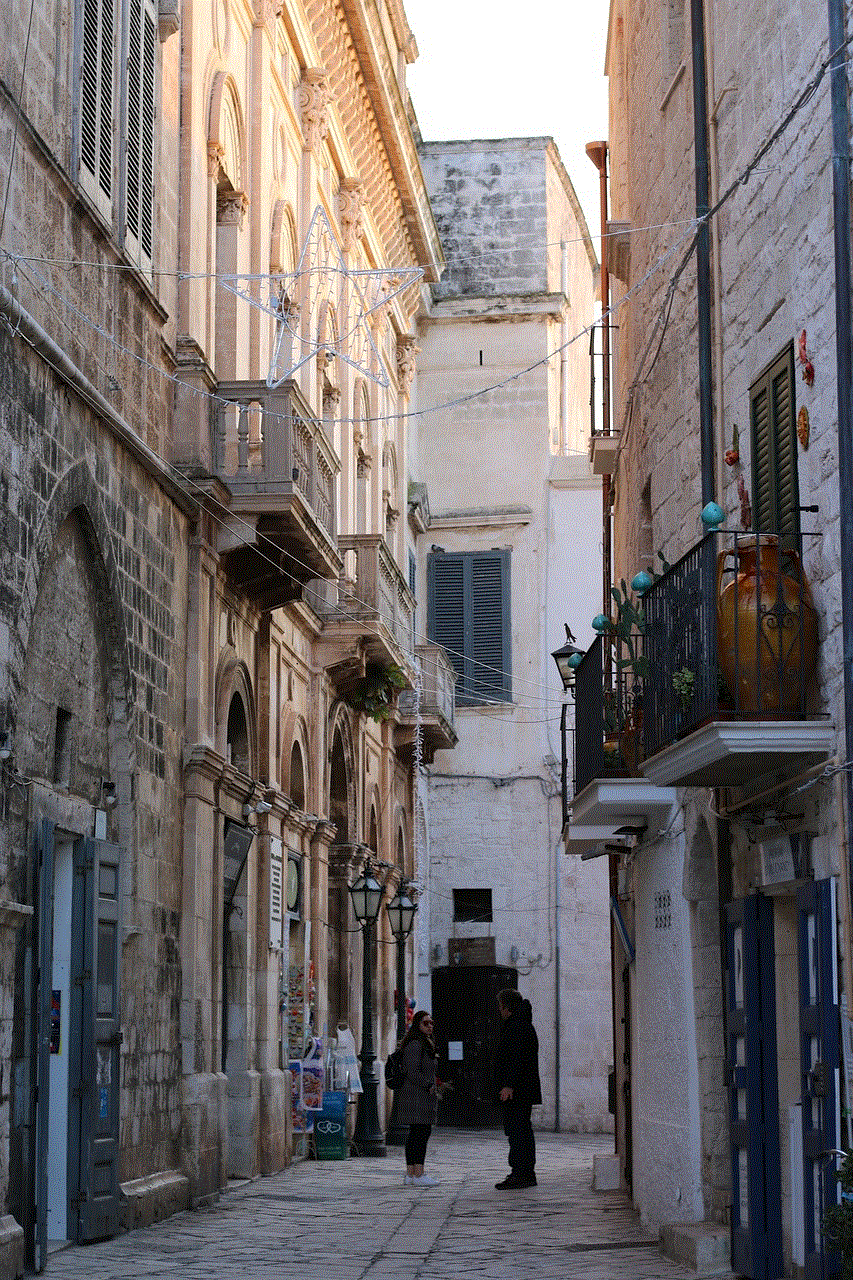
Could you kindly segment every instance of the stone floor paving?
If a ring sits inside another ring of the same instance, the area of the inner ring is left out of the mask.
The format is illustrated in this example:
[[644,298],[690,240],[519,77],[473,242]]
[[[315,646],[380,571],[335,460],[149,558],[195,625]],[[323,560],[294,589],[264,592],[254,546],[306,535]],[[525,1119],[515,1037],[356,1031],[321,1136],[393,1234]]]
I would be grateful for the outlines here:
[[436,1188],[407,1188],[402,1186],[402,1151],[393,1148],[387,1157],[299,1163],[275,1177],[231,1185],[215,1207],[180,1214],[161,1224],[94,1245],[64,1249],[50,1256],[46,1273],[52,1280],[202,1280],[383,1280],[405,1276],[417,1280],[649,1280],[681,1280],[691,1274],[660,1255],[656,1240],[644,1232],[626,1197],[616,1193],[598,1193],[591,1189],[593,1154],[612,1150],[612,1137],[537,1134],[539,1186],[514,1192],[494,1190],[494,1183],[506,1174],[506,1144],[502,1133],[439,1131],[430,1140],[428,1171],[442,1179]]

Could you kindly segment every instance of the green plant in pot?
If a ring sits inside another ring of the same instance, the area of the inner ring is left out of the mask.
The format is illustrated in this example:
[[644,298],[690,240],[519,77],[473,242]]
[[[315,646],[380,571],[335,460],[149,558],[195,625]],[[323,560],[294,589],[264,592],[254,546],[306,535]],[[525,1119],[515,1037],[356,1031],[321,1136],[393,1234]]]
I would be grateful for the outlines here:
[[672,674],[672,686],[681,703],[681,711],[686,715],[690,708],[692,702],[695,682],[695,674],[690,668],[684,667]]
[[407,686],[408,682],[406,675],[400,667],[394,664],[383,667],[380,663],[371,662],[366,665],[365,675],[358,681],[350,692],[346,700],[353,709],[364,714],[378,723],[386,721],[392,715],[398,692]]

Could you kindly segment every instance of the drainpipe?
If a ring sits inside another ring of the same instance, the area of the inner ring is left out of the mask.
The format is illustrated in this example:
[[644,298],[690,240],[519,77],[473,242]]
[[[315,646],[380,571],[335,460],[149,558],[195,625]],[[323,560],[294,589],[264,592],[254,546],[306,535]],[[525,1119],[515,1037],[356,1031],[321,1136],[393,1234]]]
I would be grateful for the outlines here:
[[[605,140],[586,144],[586,154],[599,171],[600,183],[601,259],[600,286],[602,317],[602,433],[609,436],[611,429],[610,388],[610,299],[607,232],[608,222],[607,157],[608,147]],[[602,479],[602,612],[609,617],[611,605],[610,588],[612,573],[611,476],[606,474]],[[610,911],[609,916],[610,938],[613,1068],[618,1082],[619,1074],[617,1063],[617,982],[615,925]],[[610,899],[618,890],[618,856],[608,855]],[[620,1134],[617,1103],[614,1119],[614,1152],[618,1157]]]
[[[830,74],[833,145],[832,149],[837,383],[838,479],[840,494],[850,494],[853,483],[853,397],[851,393],[851,256],[850,243],[850,121],[847,95],[844,0],[828,0],[829,49],[836,52]],[[842,570],[853,558],[853,506],[842,499],[840,506],[840,545],[845,737],[845,760],[853,760],[853,574]],[[853,854],[853,779],[849,768],[845,768],[848,858]]]
[[568,402],[569,378],[568,350],[569,330],[568,305],[568,246],[564,240],[561,244],[561,291],[565,301],[561,326],[561,351],[560,378],[561,396],[559,453],[566,455],[569,451],[569,425]]
[[[609,436],[611,429],[610,386],[610,299],[607,232],[608,218],[607,164],[608,146],[606,141],[597,141],[586,144],[586,153],[599,172],[600,184],[601,255],[600,276],[600,287],[602,318],[602,434]],[[602,612],[610,616],[610,587],[612,575],[611,492],[611,475],[605,475],[602,479]]]
[[[704,221],[698,234],[696,249],[697,281],[700,433],[702,506],[715,498],[715,489],[711,362],[710,236],[708,222]],[[691,33],[693,85],[696,217],[705,218],[709,209],[709,157],[705,38],[703,0],[691,0]]]

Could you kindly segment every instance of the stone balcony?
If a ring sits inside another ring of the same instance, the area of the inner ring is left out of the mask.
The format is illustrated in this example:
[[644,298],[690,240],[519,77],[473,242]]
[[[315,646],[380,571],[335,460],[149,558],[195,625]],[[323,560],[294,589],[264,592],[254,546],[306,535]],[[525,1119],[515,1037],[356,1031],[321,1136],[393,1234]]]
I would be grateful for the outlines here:
[[220,530],[219,549],[227,570],[260,609],[271,609],[301,597],[304,584],[311,579],[338,579],[342,566],[335,530],[335,481],[341,463],[295,383],[291,380],[272,390],[259,380],[219,384],[211,415],[212,449],[215,473],[229,495],[228,512]]
[[395,742],[398,750],[413,749],[417,732],[420,727],[422,759],[426,764],[432,763],[436,751],[454,748],[458,740],[455,724],[455,691],[456,673],[444,649],[438,645],[417,645],[415,652],[420,664],[421,675],[419,708],[417,689],[403,690],[398,697]]
[[323,633],[318,649],[322,664],[328,671],[339,692],[343,694],[363,675],[368,662],[382,667],[399,666],[405,674],[410,688],[416,681],[414,662],[414,627],[415,599],[383,535],[378,534],[341,535],[338,544],[347,575],[339,580],[337,592],[326,596],[318,594],[312,605],[323,619]]

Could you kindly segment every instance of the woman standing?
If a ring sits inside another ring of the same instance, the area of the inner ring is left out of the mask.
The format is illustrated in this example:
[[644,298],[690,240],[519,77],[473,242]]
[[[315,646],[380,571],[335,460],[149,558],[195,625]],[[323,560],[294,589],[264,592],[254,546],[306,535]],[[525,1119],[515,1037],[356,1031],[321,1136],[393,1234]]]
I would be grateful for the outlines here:
[[509,1142],[510,1175],[495,1185],[499,1189],[515,1189],[536,1185],[535,1166],[536,1154],[531,1119],[532,1106],[540,1104],[542,1100],[538,1063],[538,1039],[533,1025],[531,1004],[514,989],[504,989],[498,995],[498,1008],[502,1020],[500,1039],[495,1064],[495,1084],[499,1099],[503,1105],[504,1130]]
[[424,1162],[427,1145],[437,1113],[437,1102],[445,1087],[436,1078],[437,1055],[433,1035],[433,1020],[427,1011],[418,1011],[414,1016],[412,1023],[402,1042],[403,1060],[406,1074],[404,1082],[399,1092],[398,1115],[400,1123],[409,1125],[409,1134],[405,1145],[406,1167],[404,1185],[428,1187],[438,1185],[438,1180],[424,1173]]

